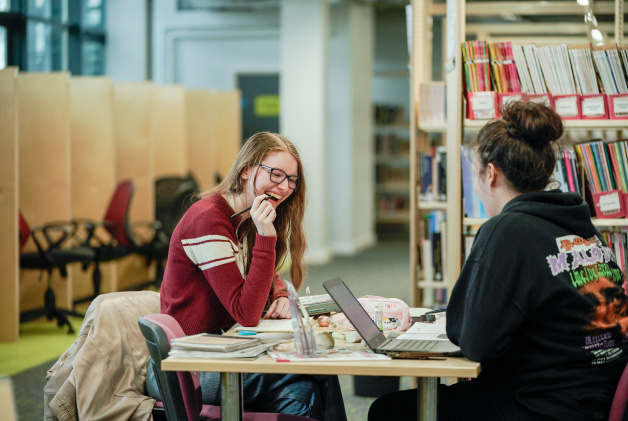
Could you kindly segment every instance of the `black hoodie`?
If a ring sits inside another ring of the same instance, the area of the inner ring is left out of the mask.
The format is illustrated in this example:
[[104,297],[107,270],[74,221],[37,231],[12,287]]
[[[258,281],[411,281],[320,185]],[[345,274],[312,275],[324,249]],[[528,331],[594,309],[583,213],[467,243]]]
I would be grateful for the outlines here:
[[482,372],[477,380],[496,392],[494,403],[505,419],[514,419],[517,406],[523,406],[531,413],[562,420],[591,419],[591,408],[608,412],[617,383],[628,360],[628,341],[626,335],[628,325],[627,298],[623,288],[624,275],[617,265],[614,255],[591,222],[588,207],[577,194],[555,191],[520,194],[508,203],[500,214],[488,220],[480,229],[452,293],[447,312],[447,332],[450,339],[459,346],[466,357],[482,363]]

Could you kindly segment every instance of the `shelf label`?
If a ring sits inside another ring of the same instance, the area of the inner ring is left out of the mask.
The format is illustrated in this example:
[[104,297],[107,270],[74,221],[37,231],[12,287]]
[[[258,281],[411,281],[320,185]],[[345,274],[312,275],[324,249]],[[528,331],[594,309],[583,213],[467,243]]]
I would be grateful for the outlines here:
[[563,117],[574,117],[578,115],[578,96],[568,96],[566,97],[559,97],[555,98],[555,109],[556,113]]
[[505,106],[509,103],[512,102],[516,102],[521,100],[522,98],[521,94],[503,94],[501,95],[502,101],[502,105]]
[[487,91],[485,92],[469,92],[470,100],[474,118],[479,119],[484,119],[495,118],[495,96],[493,92]]
[[549,97],[547,94],[540,94],[536,95],[531,95],[528,97],[528,101],[538,103],[544,105],[548,107],[551,105]]
[[600,96],[596,96],[583,98],[582,103],[582,112],[583,116],[588,117],[603,117],[605,114],[605,107],[604,98],[601,94]]
[[628,116],[628,96],[620,96],[622,97],[617,97],[613,98],[614,112],[615,116]]
[[612,192],[612,193],[600,195],[599,198],[599,208],[603,214],[610,214],[619,212],[621,209],[620,197],[618,192]]

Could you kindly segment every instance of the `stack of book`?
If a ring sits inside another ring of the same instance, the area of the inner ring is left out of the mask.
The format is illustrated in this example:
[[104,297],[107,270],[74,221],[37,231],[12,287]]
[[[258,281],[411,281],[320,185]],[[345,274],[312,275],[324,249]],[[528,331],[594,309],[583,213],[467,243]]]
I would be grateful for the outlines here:
[[569,46],[569,53],[571,65],[577,86],[578,92],[583,95],[595,95],[600,94],[599,86],[597,81],[597,77],[589,44]]
[[559,184],[560,189],[565,192],[574,192],[583,195],[580,185],[577,168],[577,160],[575,151],[563,148],[557,152],[556,161],[556,165],[553,177]]
[[620,55],[616,45],[606,45],[602,46],[594,47],[593,54],[593,58],[596,66],[605,92],[610,95],[615,94],[624,94],[628,93],[628,86],[626,82],[626,77],[622,67]]
[[490,55],[487,41],[474,40],[463,43],[462,55],[464,66],[467,89],[470,92],[482,92],[491,90],[490,59]]
[[171,341],[171,349],[168,355],[184,358],[207,358],[211,359],[238,358],[253,359],[267,351],[269,344],[263,344],[256,338],[201,333],[200,334],[176,338]]
[[512,45],[513,53],[518,75],[519,75],[522,92],[528,94],[546,94],[547,92],[537,56],[537,49],[536,45],[533,44],[529,45]]
[[626,181],[628,170],[626,166],[626,148],[625,141],[607,143],[603,141],[594,141],[575,145],[575,149],[586,176],[588,187],[594,207],[593,211],[596,216],[602,218],[621,218],[625,216],[627,191]]
[[511,42],[495,42],[488,45],[491,61],[491,66],[494,85],[498,93],[513,92],[521,92],[519,80]]

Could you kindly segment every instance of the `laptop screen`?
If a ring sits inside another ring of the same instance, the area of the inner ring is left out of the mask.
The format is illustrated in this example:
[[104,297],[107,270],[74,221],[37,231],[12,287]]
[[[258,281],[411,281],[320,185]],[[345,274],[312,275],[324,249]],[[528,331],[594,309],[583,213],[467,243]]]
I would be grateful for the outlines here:
[[387,339],[385,335],[381,332],[368,314],[346,285],[341,278],[338,277],[322,283],[324,287],[360,335],[371,348],[374,349]]

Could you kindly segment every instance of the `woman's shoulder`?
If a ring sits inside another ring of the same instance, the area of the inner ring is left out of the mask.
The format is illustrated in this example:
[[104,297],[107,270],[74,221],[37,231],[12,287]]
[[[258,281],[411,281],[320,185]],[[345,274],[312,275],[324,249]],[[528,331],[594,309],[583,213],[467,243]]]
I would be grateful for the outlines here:
[[230,219],[231,208],[221,196],[217,194],[199,200],[190,207],[180,221],[180,225],[186,229],[191,229],[195,231],[199,227],[204,227],[203,230],[209,229],[212,231],[216,230],[223,231],[222,227],[229,229],[232,225]]
[[197,201],[190,207],[186,213],[186,216],[212,215],[218,216],[220,215],[229,216],[230,207],[224,198],[219,194],[213,194],[213,195],[202,198]]

